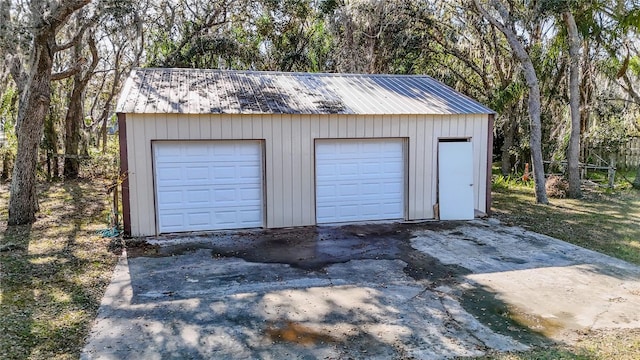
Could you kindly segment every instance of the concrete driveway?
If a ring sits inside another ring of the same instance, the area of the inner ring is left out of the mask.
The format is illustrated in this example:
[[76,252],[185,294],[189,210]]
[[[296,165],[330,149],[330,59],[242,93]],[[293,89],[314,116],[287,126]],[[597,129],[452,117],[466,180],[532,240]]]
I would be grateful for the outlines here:
[[143,248],[131,249],[120,259],[81,358],[86,359],[114,359],[133,358],[156,359],[186,358],[225,359],[435,359],[482,355],[492,351],[515,351],[551,341],[572,342],[578,332],[588,329],[640,327],[640,267],[516,227],[502,226],[495,221],[476,220],[469,222],[430,222],[418,224],[378,224],[216,233],[207,235],[152,239]]

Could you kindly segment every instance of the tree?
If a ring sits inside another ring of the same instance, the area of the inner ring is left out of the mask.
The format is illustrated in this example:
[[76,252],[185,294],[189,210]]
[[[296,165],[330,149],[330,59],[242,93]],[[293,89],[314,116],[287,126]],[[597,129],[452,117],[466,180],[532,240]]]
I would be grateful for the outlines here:
[[569,46],[570,68],[569,66],[570,77],[569,86],[570,106],[571,126],[568,150],[567,152],[568,178],[569,186],[567,195],[572,198],[579,198],[582,196],[581,189],[581,184],[579,168],[581,125],[580,102],[579,67],[580,65],[580,39],[576,23],[573,15],[569,9],[562,14],[567,30]]
[[545,177],[543,164],[542,145],[541,104],[541,97],[539,81],[531,58],[517,34],[515,22],[506,7],[499,0],[490,0],[491,7],[497,12],[501,19],[500,20],[489,12],[478,0],[473,0],[477,9],[483,17],[504,34],[515,56],[523,68],[524,75],[529,92],[528,97],[528,108],[530,123],[530,136],[532,159],[534,174],[536,201],[542,204],[548,204],[548,200],[545,187]]
[[18,146],[10,189],[9,212],[8,225],[28,224],[34,222],[38,206],[36,188],[36,173],[38,148],[43,132],[43,123],[49,109],[51,81],[68,77],[79,71],[81,64],[75,64],[73,67],[59,73],[52,74],[55,54],[72,47],[77,40],[76,36],[67,44],[57,44],[56,37],[60,30],[67,22],[74,12],[89,4],[91,0],[65,0],[58,2],[38,0],[29,1],[30,21],[27,25],[32,37],[31,55],[27,69],[23,70],[18,57],[13,57],[11,66],[13,79],[20,90],[21,96],[16,127]]
[[[73,75],[73,85],[68,97],[68,109],[65,118],[65,140],[64,175],[66,179],[74,179],[78,177],[79,173],[79,146],[81,139],[81,135],[80,131],[84,121],[84,93],[87,86],[99,61],[95,38],[92,30],[88,32],[87,43],[89,47],[92,59],[90,64],[84,69]],[[82,44],[79,40],[73,47],[73,59],[83,59],[82,48]],[[84,32],[83,28],[91,27],[98,18],[94,18],[86,24],[80,26],[80,31]]]

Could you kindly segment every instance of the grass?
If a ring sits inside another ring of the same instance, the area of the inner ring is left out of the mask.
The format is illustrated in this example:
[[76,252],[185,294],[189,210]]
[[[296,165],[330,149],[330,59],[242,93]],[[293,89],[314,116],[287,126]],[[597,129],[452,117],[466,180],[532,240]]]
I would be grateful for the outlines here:
[[[493,208],[494,216],[507,225],[515,225],[544,234],[590,249],[640,265],[640,191],[632,189],[625,181],[619,182],[614,190],[597,187],[584,188],[584,197],[580,199],[550,199],[550,205],[540,205],[535,203],[535,194],[532,184],[524,184],[516,178],[507,178],[494,175]],[[574,360],[599,359],[640,359],[640,329],[593,331],[582,334],[574,346],[560,344],[547,348],[514,354],[496,354],[478,359],[522,360],[545,359],[570,359]],[[634,175],[630,173],[626,176],[632,179]]]
[[7,227],[8,184],[0,184],[0,331],[0,359],[74,359],[78,358],[117,259],[109,250],[110,240],[97,236],[96,231],[105,227],[107,198],[102,181],[92,180],[41,185],[39,189],[40,210],[36,224],[25,226]]
[[536,204],[534,190],[532,186],[514,181],[505,181],[498,187],[494,185],[493,200],[493,215],[507,225],[518,225],[533,231],[551,236],[574,244],[600,252],[640,265],[640,205],[640,191],[621,184],[618,191],[601,188],[583,188],[583,199],[550,199],[550,205]]

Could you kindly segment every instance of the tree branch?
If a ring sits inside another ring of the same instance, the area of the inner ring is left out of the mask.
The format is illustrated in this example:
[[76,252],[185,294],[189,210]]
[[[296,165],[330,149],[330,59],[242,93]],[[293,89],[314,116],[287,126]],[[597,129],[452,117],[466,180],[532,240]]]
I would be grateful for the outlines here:
[[22,62],[20,60],[17,55],[9,55],[5,60],[8,64],[9,71],[18,89],[19,93],[23,93],[25,87],[28,79],[28,76],[23,70]]
[[85,6],[91,2],[91,0],[66,0],[55,4],[47,16],[43,16],[39,22],[35,27],[45,33],[52,30],[56,30],[66,22],[69,17],[77,10]]
[[82,66],[87,62],[86,58],[80,58],[74,66],[64,71],[52,74],[51,76],[51,80],[61,80],[69,77],[74,75],[78,73],[82,70]]

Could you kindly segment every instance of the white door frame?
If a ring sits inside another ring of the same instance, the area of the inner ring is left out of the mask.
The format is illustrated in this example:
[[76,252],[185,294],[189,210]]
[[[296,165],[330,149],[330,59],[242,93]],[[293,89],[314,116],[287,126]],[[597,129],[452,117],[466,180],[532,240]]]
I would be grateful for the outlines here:
[[261,193],[261,204],[260,208],[261,214],[261,227],[264,228],[267,220],[266,191],[266,177],[265,172],[266,170],[265,139],[166,139],[160,140],[151,140],[151,156],[153,196],[153,200],[155,223],[155,234],[156,236],[160,235],[160,225],[157,189],[156,159],[155,146],[162,143],[177,143],[190,142],[213,143],[218,143],[251,142],[258,143],[260,151],[260,169],[261,185],[260,189]]
[[[409,138],[401,137],[383,137],[377,138],[314,138],[313,151],[313,175],[314,183],[313,187],[314,195],[313,197],[314,201],[314,209],[316,226],[318,224],[317,205],[317,187],[318,183],[317,178],[317,146],[318,142],[327,141],[359,141],[394,140],[401,141],[402,145],[402,155],[403,177],[402,181],[403,185],[403,192],[402,196],[403,206],[402,220],[406,220],[408,215],[408,200],[409,196],[408,191],[409,186],[408,185],[409,180],[408,173],[408,148]],[[372,221],[386,221],[384,220],[369,220]]]
[[[439,218],[442,220],[470,220],[474,218],[475,214],[475,190],[477,186],[474,182],[473,144],[470,138],[440,138],[438,142],[438,192]],[[448,153],[452,153],[455,161],[444,163],[443,157],[451,155]]]

